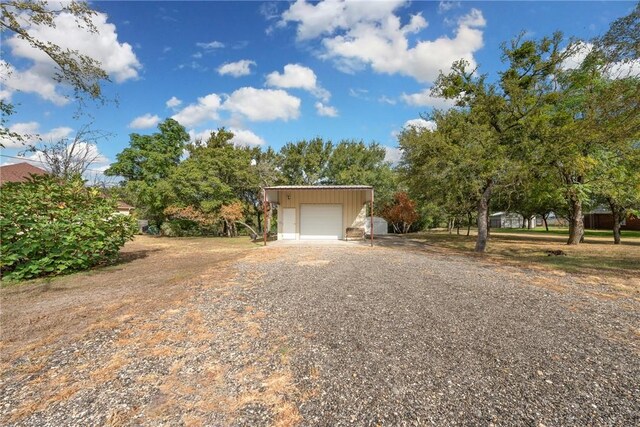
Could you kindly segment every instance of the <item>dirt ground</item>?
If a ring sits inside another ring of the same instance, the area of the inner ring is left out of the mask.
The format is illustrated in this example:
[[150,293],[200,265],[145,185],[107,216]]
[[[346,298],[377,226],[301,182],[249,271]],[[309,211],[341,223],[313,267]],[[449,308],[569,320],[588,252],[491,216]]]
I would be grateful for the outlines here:
[[349,244],[333,247],[261,247],[246,239],[169,239],[140,237],[125,246],[121,264],[85,273],[5,287],[0,290],[0,425],[233,425],[462,425],[473,420],[484,425],[580,425],[624,425],[640,418],[637,384],[632,379],[640,374],[637,288],[628,281],[623,287],[591,278],[537,271],[453,254],[423,244],[394,246],[395,241],[379,242],[375,248]]
[[[0,291],[1,356],[0,361],[0,425],[130,425],[142,422],[153,425],[211,425],[254,424],[250,421],[265,414],[254,414],[251,405],[263,401],[276,408],[262,424],[291,425],[297,420],[297,411],[281,397],[291,386],[286,364],[277,350],[282,344],[282,336],[261,336],[259,321],[265,314],[241,300],[241,285],[229,267],[236,260],[254,256],[257,246],[246,239],[162,239],[139,237],[125,246],[121,264],[91,272],[7,287]],[[251,272],[244,275],[243,282],[250,282]],[[251,344],[258,336],[262,338],[257,345]]]

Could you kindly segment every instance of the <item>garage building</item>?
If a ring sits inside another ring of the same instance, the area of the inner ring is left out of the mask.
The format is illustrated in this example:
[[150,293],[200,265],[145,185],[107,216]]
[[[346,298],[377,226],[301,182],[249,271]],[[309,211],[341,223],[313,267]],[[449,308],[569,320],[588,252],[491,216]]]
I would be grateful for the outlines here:
[[364,229],[364,225],[367,218],[367,206],[372,204],[374,193],[373,187],[364,185],[328,186],[277,186],[264,188],[264,196],[266,201],[276,205],[278,221],[277,226],[278,240],[342,240],[355,229]]

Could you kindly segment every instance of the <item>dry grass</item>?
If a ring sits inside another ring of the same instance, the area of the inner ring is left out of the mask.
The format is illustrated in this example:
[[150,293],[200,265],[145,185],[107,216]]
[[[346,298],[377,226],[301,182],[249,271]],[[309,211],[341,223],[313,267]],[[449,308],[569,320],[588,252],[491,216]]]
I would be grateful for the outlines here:
[[[491,236],[484,258],[506,264],[510,264],[532,268],[540,268],[561,273],[577,273],[592,282],[601,282],[618,287],[622,291],[637,292],[640,286],[640,238],[630,237],[623,239],[623,244],[615,246],[609,237],[587,237],[585,243],[573,246],[566,245],[566,238],[561,235],[540,233],[521,233],[493,232]],[[476,236],[455,235],[440,231],[407,235],[406,238],[423,243],[429,247],[461,253],[473,254]],[[563,256],[548,255],[547,250],[561,250],[567,255]]]
[[[3,326],[0,363],[5,384],[18,383],[28,377],[25,393],[10,413],[0,414],[0,422],[19,422],[38,412],[45,412],[75,397],[79,390],[112,388],[119,381],[112,381],[142,360],[153,360],[154,366],[167,366],[166,374],[153,371],[136,375],[135,384],[153,386],[159,392],[148,405],[133,409],[106,407],[104,424],[114,426],[130,424],[132,418],[143,413],[145,422],[162,424],[175,415],[183,425],[205,425],[210,412],[217,413],[231,425],[242,402],[257,401],[268,405],[276,425],[291,426],[298,422],[300,416],[290,399],[296,392],[285,360],[273,371],[271,346],[284,346],[280,336],[270,337],[264,332],[261,323],[267,314],[253,306],[243,306],[243,297],[236,289],[251,286],[258,273],[249,273],[239,284],[228,265],[240,258],[260,259],[265,256],[251,253],[258,247],[247,239],[163,239],[140,237],[125,247],[121,264],[99,270],[43,281],[37,281],[1,289],[2,310],[0,316]],[[81,349],[63,364],[55,360],[60,350],[76,345]],[[99,336],[113,337],[99,352],[82,347],[98,340]],[[234,351],[233,366],[222,360],[218,351]],[[266,384],[259,394],[251,394],[256,382]],[[262,339],[267,343],[256,351],[250,344]],[[230,301],[238,301],[243,310],[228,309]],[[245,383],[247,389],[236,395],[235,385]],[[221,307],[203,314],[202,307]],[[192,362],[202,355],[207,355],[202,362]]]

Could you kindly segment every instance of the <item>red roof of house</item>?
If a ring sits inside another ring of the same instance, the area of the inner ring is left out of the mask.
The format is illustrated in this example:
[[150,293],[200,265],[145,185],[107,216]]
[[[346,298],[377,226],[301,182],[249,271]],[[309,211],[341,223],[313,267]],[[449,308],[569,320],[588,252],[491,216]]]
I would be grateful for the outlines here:
[[42,169],[25,162],[3,166],[0,167],[0,186],[6,182],[22,182],[27,181],[30,177],[30,175],[44,175],[48,173]]

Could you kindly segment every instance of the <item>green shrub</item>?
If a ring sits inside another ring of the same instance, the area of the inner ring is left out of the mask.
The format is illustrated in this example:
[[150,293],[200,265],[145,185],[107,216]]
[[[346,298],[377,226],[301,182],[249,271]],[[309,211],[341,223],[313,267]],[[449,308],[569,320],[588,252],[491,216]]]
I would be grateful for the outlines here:
[[77,177],[66,181],[49,176],[34,176],[30,181],[22,183],[5,183],[0,190],[0,267],[5,279],[20,280],[42,276],[50,276],[83,270],[117,260],[119,251],[126,241],[132,239],[137,227],[134,217],[116,214],[116,202],[102,196],[98,190],[86,188],[81,178]]

